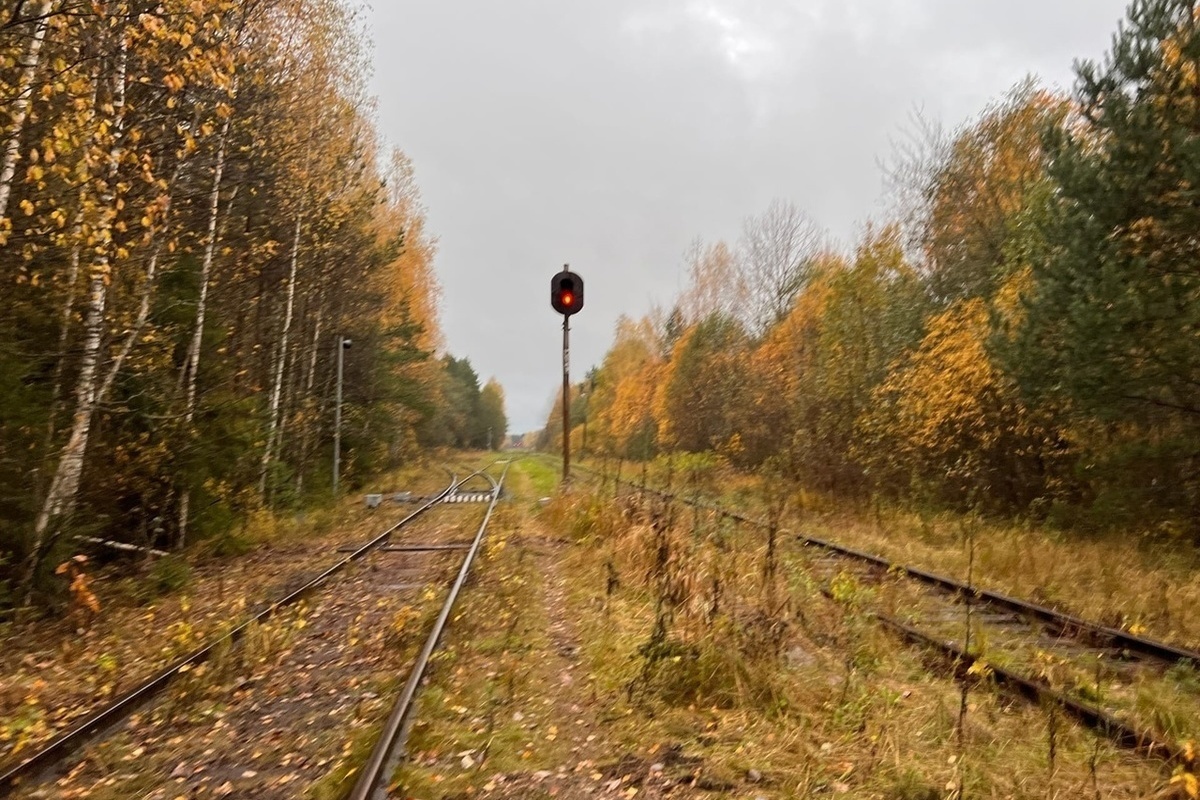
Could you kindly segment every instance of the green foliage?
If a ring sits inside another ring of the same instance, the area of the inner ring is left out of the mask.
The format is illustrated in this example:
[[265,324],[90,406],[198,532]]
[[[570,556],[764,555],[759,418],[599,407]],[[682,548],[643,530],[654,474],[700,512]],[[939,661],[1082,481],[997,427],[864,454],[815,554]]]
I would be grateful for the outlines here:
[[459,359],[449,355],[441,358],[437,384],[435,410],[420,429],[421,442],[434,446],[446,446],[467,449],[487,449],[490,427],[493,448],[502,446],[507,429],[503,392],[499,384],[493,380],[481,389],[478,376],[467,358]]
[[152,595],[162,595],[176,592],[186,587],[192,579],[192,569],[186,561],[176,556],[170,556],[157,559],[151,567],[144,586],[146,591]]
[[478,411],[480,427],[485,434],[487,445],[494,449],[500,449],[506,440],[508,423],[505,411],[503,390],[493,378],[483,388],[480,394]]
[[[1162,482],[1172,512],[1193,520],[1200,518],[1200,267],[1200,245],[1194,237],[1200,215],[1193,188],[1200,182],[1200,163],[1194,131],[1200,123],[1195,60],[1200,53],[1200,36],[1192,3],[1184,0],[1137,0],[1130,9],[1129,22],[1115,37],[1111,54],[1103,64],[1085,63],[1080,67],[1076,101],[1081,111],[1071,126],[1052,130],[1047,137],[1053,191],[1043,193],[1026,215],[1026,242],[1019,253],[1032,268],[1033,284],[1025,296],[1025,312],[1005,357],[1024,388],[1038,399],[1067,401],[1080,418],[1094,417],[1124,433],[1121,461],[1139,448],[1138,438],[1167,459],[1152,458],[1154,484]],[[1124,486],[1149,501],[1137,468]]]
[[1056,190],[1040,232],[1045,241],[1031,259],[1036,285],[1028,297],[1028,317],[1021,329],[1023,343],[1042,363],[1020,372],[1027,385],[1042,392],[1061,392],[1084,410],[1109,418],[1156,423],[1166,419],[1186,419],[1192,426],[1200,415],[1200,370],[1196,333],[1200,326],[1200,249],[1194,235],[1200,214],[1192,189],[1200,179],[1194,131],[1200,120],[1193,60],[1200,49],[1200,34],[1193,20],[1193,3],[1182,0],[1139,0],[1130,10],[1130,24],[1117,35],[1111,57],[1102,67],[1088,62],[1079,69],[1080,126],[1054,132],[1050,138],[1051,174]]

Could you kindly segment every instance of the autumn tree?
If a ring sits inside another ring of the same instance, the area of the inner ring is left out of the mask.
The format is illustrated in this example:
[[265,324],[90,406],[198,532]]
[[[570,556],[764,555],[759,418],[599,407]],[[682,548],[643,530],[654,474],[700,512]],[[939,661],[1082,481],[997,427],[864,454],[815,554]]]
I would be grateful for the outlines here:
[[[1052,415],[1026,406],[1013,379],[1005,373],[987,349],[994,313],[979,297],[960,302],[928,320],[926,334],[917,350],[895,367],[873,394],[874,403],[860,417],[856,451],[878,489],[960,509],[980,508],[995,512],[1026,513],[1035,504],[1066,496],[1073,459],[1064,434],[1055,428]],[[1020,313],[1016,305],[1021,277],[1004,290],[1005,313]]]
[[1045,175],[1048,156],[1043,147],[1043,133],[1060,123],[1066,112],[1066,100],[1041,88],[1030,78],[1011,89],[1004,97],[988,106],[977,118],[947,137],[937,126],[924,125],[918,131],[917,140],[908,144],[892,174],[898,190],[910,199],[911,232],[922,260],[920,265],[932,297],[946,306],[960,299],[991,296],[1007,277],[1006,243],[1017,218],[1025,206],[1026,195]]
[[824,248],[824,236],[818,227],[792,203],[774,200],[763,214],[745,220],[737,255],[740,283],[743,288],[746,306],[741,315],[751,330],[760,336],[783,320],[791,309],[795,299],[811,276],[813,265]]
[[708,450],[737,450],[740,446],[733,411],[746,399],[742,393],[741,364],[748,350],[748,336],[736,320],[718,313],[710,315],[688,331],[677,343],[655,394],[654,416],[660,438],[678,449],[690,452],[702,452]]
[[684,263],[688,270],[689,284],[678,300],[679,318],[676,324],[694,325],[713,315],[722,315],[737,319],[744,309],[746,287],[734,252],[724,241],[706,245],[701,239],[695,239],[684,254]]
[[506,441],[508,425],[505,407],[503,390],[499,383],[493,378],[486,383],[480,393],[479,406],[480,427],[486,432],[486,446],[490,449],[501,449]]
[[164,547],[230,532],[241,514],[261,505],[299,504],[328,491],[335,356],[342,336],[356,341],[347,358],[344,438],[348,479],[414,453],[415,427],[433,405],[429,356],[440,345],[432,245],[410,167],[401,155],[381,159],[363,86],[365,60],[352,9],[335,0],[244,0],[72,3],[20,3],[0,17],[0,88],[11,100],[0,114],[0,274],[7,301],[0,309],[0,402],[0,571],[35,589],[42,565],[84,530],[117,540]]
[[800,339],[796,344],[805,357],[793,412],[795,416],[792,454],[798,474],[816,488],[860,493],[866,486],[863,468],[853,453],[857,420],[872,403],[872,392],[884,381],[893,362],[919,341],[927,304],[917,273],[905,257],[899,228],[893,226],[868,231],[852,260],[828,259],[820,283],[811,287],[816,301],[811,307],[802,296],[801,304],[815,318],[810,322],[793,326]]
[[[900,223],[867,227],[850,252],[827,247],[802,212],[781,201],[746,221],[738,248],[696,240],[686,254],[687,286],[652,322],[621,321],[585,403],[589,428],[609,452],[645,459],[660,450],[718,454],[735,467],[789,475],[815,491],[858,497],[877,491],[914,503],[1011,515],[1044,514],[1064,524],[1200,534],[1200,258],[1194,186],[1200,181],[1194,138],[1200,126],[1200,13],[1186,0],[1135,0],[1105,62],[1079,65],[1076,93],[1069,99],[1024,80],[952,134],[922,119],[890,172]],[[542,439],[562,436],[556,411]],[[575,393],[557,401],[584,408]]]
[[663,359],[661,335],[655,323],[647,316],[637,321],[623,315],[617,321],[613,343],[590,383],[590,396],[587,403],[590,448],[626,457],[643,458],[650,456],[654,446],[657,430],[652,411],[653,400]]

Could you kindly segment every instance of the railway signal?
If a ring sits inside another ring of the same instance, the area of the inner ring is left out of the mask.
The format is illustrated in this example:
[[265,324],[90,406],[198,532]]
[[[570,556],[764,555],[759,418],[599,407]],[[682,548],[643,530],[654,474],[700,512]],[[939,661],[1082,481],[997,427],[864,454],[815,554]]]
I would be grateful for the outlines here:
[[553,309],[563,316],[563,377],[562,400],[563,435],[563,483],[565,487],[570,477],[570,392],[569,369],[569,317],[581,310],[584,304],[584,284],[582,278],[569,270],[569,265],[564,265],[564,269],[553,277],[551,283],[551,304]]
[[584,300],[584,287],[582,278],[569,270],[565,270],[554,276],[551,283],[551,304],[555,311],[567,317],[576,313],[583,308]]

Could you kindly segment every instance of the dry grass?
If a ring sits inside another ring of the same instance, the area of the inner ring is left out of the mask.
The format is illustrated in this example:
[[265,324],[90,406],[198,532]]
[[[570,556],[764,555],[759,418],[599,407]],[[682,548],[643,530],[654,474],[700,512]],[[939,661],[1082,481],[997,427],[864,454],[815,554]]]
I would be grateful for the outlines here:
[[[573,550],[569,569],[576,578],[575,607],[583,612],[585,651],[608,698],[630,721],[631,738],[688,738],[703,750],[706,763],[715,773],[739,779],[752,769],[767,775],[781,796],[802,796],[824,790],[882,797],[942,797],[963,785],[969,796],[1003,797],[1094,796],[1092,762],[1104,797],[1139,797],[1165,782],[1158,766],[1118,751],[1083,730],[1058,721],[1053,775],[1049,769],[1046,713],[982,687],[971,692],[962,747],[955,735],[960,688],[869,622],[862,612],[869,588],[850,588],[836,603],[817,593],[803,562],[795,553],[784,555],[781,570],[788,578],[771,624],[787,632],[779,647],[747,648],[747,625],[712,625],[706,634],[696,631],[697,618],[684,612],[679,638],[697,648],[696,666],[709,665],[703,681],[690,683],[692,670],[675,669],[652,696],[627,691],[642,677],[638,656],[655,624],[656,587],[639,577],[648,564],[632,538],[644,536],[638,525],[591,525],[599,534]],[[726,603],[735,618],[763,602],[762,549],[758,535],[732,530],[721,560],[683,559],[695,592],[682,602],[690,607],[703,597],[715,568],[724,575]],[[619,562],[621,590],[610,594],[612,560]],[[585,519],[595,515],[583,502]]]
[[[541,670],[555,658],[553,637],[546,636],[549,615],[571,620],[580,649],[577,687],[555,701],[573,707],[610,755],[659,753],[678,747],[698,760],[688,779],[698,796],[784,798],[828,794],[880,798],[1141,798],[1163,791],[1170,779],[1160,765],[1123,751],[1060,718],[980,684],[970,690],[962,738],[958,736],[960,693],[946,667],[903,645],[871,623],[866,612],[874,589],[847,582],[835,601],[821,595],[799,549],[781,548],[775,576],[764,574],[767,560],[761,534],[678,508],[657,507],[646,514],[612,501],[611,482],[603,497],[577,491],[543,509],[536,524],[568,541],[558,565],[567,586],[558,609],[539,610],[536,602],[544,576],[523,555],[529,542],[513,537],[483,577],[489,599],[475,597],[452,641],[452,651],[422,705],[420,731],[415,733],[416,762],[405,769],[406,796],[427,798],[487,795],[498,774],[576,768],[593,754],[557,746],[515,719],[514,713],[541,702],[539,689],[556,682]],[[486,767],[462,770],[457,753],[487,751]],[[540,707],[540,732],[554,723],[553,708]]]
[[[967,572],[966,532],[971,529],[976,540],[975,571],[977,585],[1052,606],[1111,626],[1122,628],[1200,650],[1200,616],[1194,612],[1200,605],[1200,552],[1187,540],[1171,540],[1137,531],[1103,535],[1069,532],[1034,523],[983,519],[970,515],[913,511],[867,502],[858,504],[789,488],[785,524],[790,531],[872,552],[897,562],[964,579]],[[723,469],[718,479],[708,481],[718,490],[703,494],[728,507],[745,508],[754,516],[765,518],[764,479]],[[661,488],[668,480],[668,469],[662,459],[649,468],[649,485]],[[675,489],[688,496],[676,467]],[[627,475],[636,471],[626,466]]]
[[1036,526],[979,521],[971,523],[956,515],[923,515],[898,511],[875,512],[862,509],[859,513],[801,514],[795,519],[794,530],[874,552],[899,562],[962,578],[968,569],[963,530],[965,524],[977,525],[976,571],[978,584],[1073,612],[1084,617],[1187,646],[1200,646],[1200,616],[1193,612],[1200,604],[1200,564],[1191,545],[1106,537],[1096,538],[1061,533]]
[[[441,649],[435,656],[406,748],[410,755],[392,784],[404,797],[458,797],[497,772],[550,769],[568,757],[566,742],[547,735],[548,727],[530,728],[543,709],[542,689],[555,683],[551,658],[543,657],[553,651],[544,610],[538,598],[543,586],[519,532],[520,509],[509,505],[495,513],[482,554]],[[521,474],[513,482],[523,483],[522,500],[528,499],[531,483]]]

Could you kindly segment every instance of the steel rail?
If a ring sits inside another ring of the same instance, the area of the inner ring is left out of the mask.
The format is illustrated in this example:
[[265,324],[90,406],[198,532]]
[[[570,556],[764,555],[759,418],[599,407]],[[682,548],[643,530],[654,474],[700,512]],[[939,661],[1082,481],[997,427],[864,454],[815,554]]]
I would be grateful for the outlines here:
[[1085,632],[1089,638],[1107,641],[1126,651],[1137,653],[1170,663],[1184,663],[1194,668],[1200,666],[1200,652],[1189,650],[1090,621],[1052,608],[994,591],[970,586],[960,581],[917,568],[889,561],[885,558],[827,541],[800,534],[799,539],[803,544],[820,548],[865,562],[884,570],[899,572],[947,592],[960,595],[970,595],[988,604],[1009,610],[1050,625],[1056,632],[1076,638]]
[[327,580],[387,541],[395,533],[431,509],[474,474],[460,481],[453,473],[451,483],[442,491],[397,523],[393,525],[340,561],[224,634],[177,660],[140,685],[54,739],[26,758],[5,769],[0,776],[0,797],[8,796],[24,779],[35,777],[105,730],[115,725],[159,694],[182,672],[205,661],[221,646],[239,641],[251,626],[263,622],[279,611],[297,602]]
[[494,481],[489,474],[481,473],[493,484],[492,497],[485,515],[425,642],[412,667],[402,691],[382,729],[380,736],[350,795],[348,800],[381,800],[386,797],[388,779],[400,757],[416,696],[432,655],[438,646],[459,594],[466,581],[500,495],[509,466],[506,465],[499,479]]
[[935,638],[909,625],[882,614],[871,612],[871,618],[913,644],[937,651],[955,665],[956,678],[968,681],[970,668],[977,663],[981,664],[996,683],[1036,703],[1048,701],[1055,703],[1076,720],[1107,737],[1119,746],[1172,763],[1191,764],[1186,751],[1178,745],[1160,740],[1152,732],[1138,729],[1096,706],[1082,702],[1054,689],[1042,682],[1003,667],[998,666],[968,652],[952,641]]

